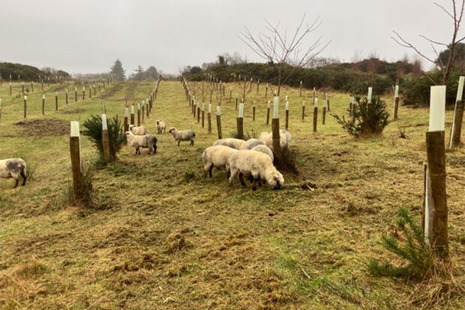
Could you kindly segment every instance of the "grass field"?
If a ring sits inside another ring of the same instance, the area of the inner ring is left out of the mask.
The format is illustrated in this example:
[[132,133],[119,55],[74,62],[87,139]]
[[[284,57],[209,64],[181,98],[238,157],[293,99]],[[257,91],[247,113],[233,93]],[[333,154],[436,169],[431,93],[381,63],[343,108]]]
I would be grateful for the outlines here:
[[[255,192],[241,188],[239,181],[229,188],[224,171],[214,171],[213,179],[204,179],[200,153],[216,139],[216,121],[211,135],[193,119],[180,82],[162,81],[153,114],[144,122],[152,134],[156,132],[155,119],[161,119],[180,129],[194,129],[197,134],[195,147],[182,142],[179,148],[169,134],[158,135],[158,153],[154,155],[135,155],[133,149],[124,148],[115,164],[95,170],[93,180],[94,194],[100,208],[93,210],[70,206],[67,202],[71,179],[69,151],[69,120],[78,120],[82,122],[92,114],[102,114],[103,102],[109,115],[124,114],[125,99],[141,101],[147,97],[156,83],[140,82],[113,83],[96,97],[64,106],[64,86],[51,86],[47,93],[46,116],[41,116],[41,92],[29,95],[29,124],[15,125],[23,120],[22,97],[16,84],[14,97],[9,97],[6,83],[0,88],[3,107],[0,123],[0,158],[24,157],[31,168],[32,178],[26,187],[13,189],[13,180],[0,179],[0,309],[361,309],[417,309],[425,303],[417,283],[398,279],[371,277],[366,268],[368,258],[392,258],[378,243],[382,234],[393,232],[399,207],[404,206],[420,221],[428,109],[401,108],[398,121],[390,124],[381,138],[355,140],[342,130],[330,114],[324,127],[319,114],[319,133],[312,133],[312,108],[307,98],[307,119],[301,122],[302,99],[297,89],[284,88],[281,94],[289,96],[291,121],[292,147],[296,152],[299,175],[285,173],[284,188],[276,192],[265,186]],[[447,152],[447,182],[452,260],[456,268],[456,281],[464,282],[463,266],[465,262],[465,229],[464,222],[465,150]],[[246,105],[244,132],[254,136],[266,129],[264,87],[258,96],[254,90]],[[223,136],[231,136],[235,130],[236,114],[233,103],[223,101]],[[334,93],[330,95],[332,113],[343,114],[348,106],[348,95]],[[87,139],[82,140],[82,155],[88,167],[97,160],[96,150]],[[465,307],[465,296],[452,296],[446,304],[436,305],[437,309],[460,309]],[[57,87],[60,93],[60,110],[54,111],[54,92]],[[257,100],[257,120],[251,122],[251,102]],[[448,111],[446,132],[449,132],[452,111]],[[400,138],[399,127],[404,128],[407,139]],[[239,92],[239,85],[234,85],[233,93]]]

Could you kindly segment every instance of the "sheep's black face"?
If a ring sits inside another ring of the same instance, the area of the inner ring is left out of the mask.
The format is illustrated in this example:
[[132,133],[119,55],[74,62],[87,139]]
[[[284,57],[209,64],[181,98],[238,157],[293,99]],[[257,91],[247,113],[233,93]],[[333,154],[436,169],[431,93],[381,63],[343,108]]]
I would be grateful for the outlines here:
[[269,185],[274,189],[276,190],[281,188],[284,182],[284,180],[282,174],[278,173],[278,174],[272,176],[268,181]]

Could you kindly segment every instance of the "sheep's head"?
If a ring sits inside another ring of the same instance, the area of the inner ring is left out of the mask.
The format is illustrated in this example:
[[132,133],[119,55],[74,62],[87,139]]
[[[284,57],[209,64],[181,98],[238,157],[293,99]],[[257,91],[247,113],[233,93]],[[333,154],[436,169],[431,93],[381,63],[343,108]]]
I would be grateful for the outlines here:
[[159,125],[160,120],[156,120],[156,124]]
[[169,129],[169,133],[173,134],[176,130],[176,128],[172,127]]
[[132,131],[132,130],[135,126],[132,124],[130,125],[129,126],[129,130]]
[[126,131],[125,134],[128,138],[132,133],[131,131]]
[[283,176],[279,171],[275,170],[275,171],[267,176],[267,183],[274,189],[280,189],[284,182],[284,180]]

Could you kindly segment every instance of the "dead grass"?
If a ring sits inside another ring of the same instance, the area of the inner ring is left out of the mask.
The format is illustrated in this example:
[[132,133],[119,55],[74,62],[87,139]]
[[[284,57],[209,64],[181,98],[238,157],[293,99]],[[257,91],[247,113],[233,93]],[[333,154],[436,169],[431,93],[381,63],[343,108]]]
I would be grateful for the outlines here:
[[46,118],[44,119],[33,119],[20,121],[13,124],[23,129],[21,133],[27,136],[41,137],[52,136],[60,136],[69,135],[70,127],[69,122],[64,120],[52,118]]

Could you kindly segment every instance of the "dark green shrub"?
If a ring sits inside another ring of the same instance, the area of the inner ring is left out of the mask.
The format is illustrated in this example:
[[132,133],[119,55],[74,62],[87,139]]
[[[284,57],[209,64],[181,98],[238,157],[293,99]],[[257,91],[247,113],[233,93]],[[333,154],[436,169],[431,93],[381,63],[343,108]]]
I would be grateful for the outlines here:
[[349,120],[346,120],[344,116],[342,118],[337,115],[333,115],[339,124],[350,134],[357,137],[361,136],[378,135],[382,133],[384,129],[388,124],[389,114],[386,110],[386,103],[378,97],[373,97],[372,104],[369,106],[366,97],[355,96],[355,104],[351,115],[349,115]]
[[387,262],[381,263],[373,259],[370,260],[368,268],[370,272],[375,275],[386,276],[393,276],[395,277],[404,276],[417,279],[423,279],[434,267],[434,255],[429,245],[426,241],[422,229],[413,220],[411,216],[405,208],[400,208],[399,213],[399,218],[397,224],[398,231],[401,232],[402,244],[395,237],[383,235],[381,245],[387,250],[393,253],[406,263],[402,266],[395,266]]
[[[109,138],[110,144],[110,155],[113,161],[117,159],[117,154],[122,147],[125,141],[125,135],[122,130],[122,124],[118,117],[117,116],[107,120]],[[100,156],[102,159],[104,157],[103,153],[102,134],[102,117],[97,115],[93,115],[83,123],[85,130],[83,134],[89,138],[97,148]]]

